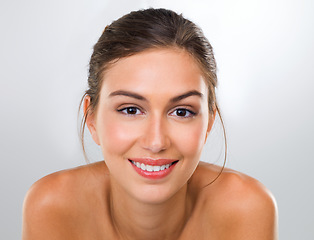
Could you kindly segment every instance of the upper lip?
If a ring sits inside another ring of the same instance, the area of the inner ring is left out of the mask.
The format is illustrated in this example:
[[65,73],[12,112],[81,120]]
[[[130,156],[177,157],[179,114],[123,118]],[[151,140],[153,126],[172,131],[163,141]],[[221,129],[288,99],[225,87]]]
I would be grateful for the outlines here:
[[145,158],[129,158],[130,162],[131,161],[142,163],[146,165],[156,166],[160,166],[170,164],[176,161],[179,161],[176,159],[161,159]]

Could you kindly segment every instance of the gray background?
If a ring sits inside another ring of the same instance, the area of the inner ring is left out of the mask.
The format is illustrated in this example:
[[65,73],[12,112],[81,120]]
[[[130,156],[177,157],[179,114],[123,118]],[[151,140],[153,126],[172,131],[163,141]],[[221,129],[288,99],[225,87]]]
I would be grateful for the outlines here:
[[[201,26],[214,48],[218,65],[219,86],[218,97],[226,124],[229,145],[227,166],[243,172],[256,178],[265,184],[273,193],[277,199],[279,210],[279,227],[280,239],[291,240],[297,239],[308,240],[314,239],[313,177],[314,109],[313,85],[314,73],[314,5],[312,0],[239,0],[148,1],[62,0],[48,1],[38,0],[0,0],[0,23],[1,27],[0,50],[0,112],[1,116],[0,135],[0,156],[1,160],[0,179],[1,202],[0,209],[0,239],[21,239],[22,209],[23,198],[31,184],[45,175],[58,170],[85,164],[77,134],[77,110],[80,99],[86,86],[87,66],[92,47],[107,24],[129,11],[151,6],[169,8],[181,13]],[[221,164],[221,140],[219,124],[216,123],[203,156],[204,160]],[[96,147],[90,146],[89,150],[92,161],[101,160]]]

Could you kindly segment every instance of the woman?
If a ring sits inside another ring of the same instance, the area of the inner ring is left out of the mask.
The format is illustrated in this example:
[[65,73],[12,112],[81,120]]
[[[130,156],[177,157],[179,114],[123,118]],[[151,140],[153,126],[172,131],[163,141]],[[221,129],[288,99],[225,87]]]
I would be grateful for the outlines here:
[[216,79],[216,65],[211,46],[201,31],[195,24],[171,11],[163,9],[149,9],[129,13],[107,26],[95,47],[90,61],[89,80],[89,87],[82,99],[84,112],[83,131],[86,124],[96,144],[100,145],[104,157],[103,161],[49,175],[35,183],[29,191],[25,200],[24,211],[23,240],[50,239],[141,239],[145,240],[162,239],[216,239],[267,240],[276,239],[276,207],[271,194],[257,181],[243,174],[199,161],[201,152],[214,121],[215,115],[219,113],[215,95]]

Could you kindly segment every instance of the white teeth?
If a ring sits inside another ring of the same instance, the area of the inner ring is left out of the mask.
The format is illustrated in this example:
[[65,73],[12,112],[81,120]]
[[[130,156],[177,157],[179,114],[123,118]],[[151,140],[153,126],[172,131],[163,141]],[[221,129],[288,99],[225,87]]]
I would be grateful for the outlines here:
[[146,170],[150,172],[152,172],[154,167],[150,165],[146,165]]
[[154,172],[159,171],[161,170],[161,167],[159,166],[153,166],[153,171],[156,171]]
[[144,165],[146,164],[142,163],[131,161],[133,165],[134,165],[139,168],[145,171],[151,172],[155,172],[162,171],[170,167],[173,164],[168,164],[160,166]]
[[145,171],[146,170],[146,166],[143,162],[141,165],[141,169]]

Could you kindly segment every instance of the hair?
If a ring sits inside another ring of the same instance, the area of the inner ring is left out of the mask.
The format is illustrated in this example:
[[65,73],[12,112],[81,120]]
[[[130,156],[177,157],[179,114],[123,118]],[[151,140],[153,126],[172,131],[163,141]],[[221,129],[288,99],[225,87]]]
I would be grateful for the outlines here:
[[152,49],[176,48],[184,50],[192,56],[200,68],[208,87],[208,101],[209,111],[212,115],[216,110],[222,123],[225,143],[225,154],[223,166],[219,174],[211,183],[219,177],[222,172],[226,162],[226,140],[225,129],[217,102],[215,91],[217,85],[216,62],[214,56],[212,47],[208,40],[204,35],[202,30],[195,24],[189,20],[171,10],[150,8],[144,10],[134,11],[123,16],[109,25],[107,25],[95,46],[94,46],[89,65],[88,88],[82,98],[80,104],[80,108],[86,96],[90,96],[90,103],[85,112],[81,124],[80,134],[84,154],[86,158],[84,143],[84,135],[86,120],[89,115],[96,112],[99,100],[101,88],[105,73],[112,65],[120,59],[130,56]]

